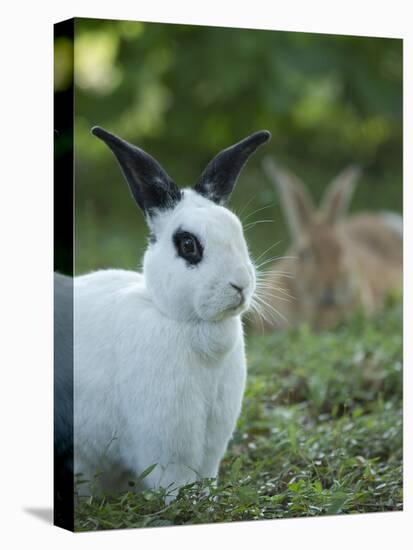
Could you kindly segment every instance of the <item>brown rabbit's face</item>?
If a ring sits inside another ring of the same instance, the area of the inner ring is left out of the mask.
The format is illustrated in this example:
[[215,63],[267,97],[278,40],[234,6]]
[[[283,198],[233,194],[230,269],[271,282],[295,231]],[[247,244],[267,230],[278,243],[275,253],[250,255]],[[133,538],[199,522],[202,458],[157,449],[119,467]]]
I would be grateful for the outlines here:
[[298,294],[296,298],[305,308],[308,321],[318,328],[328,328],[334,326],[353,306],[356,299],[356,285],[354,279],[354,272],[351,266],[351,259],[347,253],[345,242],[339,232],[338,228],[327,223],[320,222],[308,228],[307,233],[300,238],[294,246],[292,253],[297,259],[293,262],[295,271],[294,277]]

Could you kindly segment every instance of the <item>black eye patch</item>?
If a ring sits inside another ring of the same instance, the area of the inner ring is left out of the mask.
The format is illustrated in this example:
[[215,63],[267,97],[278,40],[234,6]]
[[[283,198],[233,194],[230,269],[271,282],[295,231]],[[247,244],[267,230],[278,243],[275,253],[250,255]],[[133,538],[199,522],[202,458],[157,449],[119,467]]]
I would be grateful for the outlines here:
[[177,252],[179,256],[192,265],[198,264],[202,260],[203,254],[203,248],[197,237],[191,233],[181,230],[177,230],[173,236],[173,241]]

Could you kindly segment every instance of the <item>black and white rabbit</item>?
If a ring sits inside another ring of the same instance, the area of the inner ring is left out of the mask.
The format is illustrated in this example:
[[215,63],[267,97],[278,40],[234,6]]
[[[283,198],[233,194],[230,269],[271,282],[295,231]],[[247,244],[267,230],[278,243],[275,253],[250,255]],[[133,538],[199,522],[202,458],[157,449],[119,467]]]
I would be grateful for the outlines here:
[[261,131],[220,152],[208,165],[194,188],[179,189],[155,159],[144,151],[96,126],[91,132],[107,144],[116,157],[134,198],[143,211],[151,232],[151,238],[144,256],[142,273],[115,269],[99,271],[74,278],[75,308],[74,434],[75,452],[75,471],[91,481],[98,472],[98,484],[104,491],[117,492],[127,488],[127,482],[152,465],[158,465],[141,481],[141,488],[167,487],[172,490],[200,478],[215,477],[240,412],[246,376],[246,363],[241,315],[249,308],[255,288],[255,269],[250,259],[240,220],[225,207],[242,167],[258,147],[270,138],[270,132]]

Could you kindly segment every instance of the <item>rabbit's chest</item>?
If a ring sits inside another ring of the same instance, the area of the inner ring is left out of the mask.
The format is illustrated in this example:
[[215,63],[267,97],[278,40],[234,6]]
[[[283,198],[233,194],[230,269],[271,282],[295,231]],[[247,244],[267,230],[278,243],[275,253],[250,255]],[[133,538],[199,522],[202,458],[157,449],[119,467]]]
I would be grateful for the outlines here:
[[[112,395],[121,410],[122,424],[128,433],[127,439],[133,438],[142,453],[142,440],[147,441],[148,432],[156,448],[160,448],[156,441],[168,442],[167,446],[173,448],[173,456],[181,456],[188,448],[196,454],[203,455],[205,442],[215,438],[223,441],[230,437],[240,410],[245,381],[245,363],[243,338],[236,339],[230,351],[220,356],[208,356],[204,350],[187,344],[193,342],[192,335],[176,334],[174,338],[172,331],[164,330],[157,340],[157,345],[148,350],[143,348],[143,340],[127,354],[129,361],[133,358],[134,369],[119,368],[117,377],[120,389],[119,394],[122,398],[116,398],[116,391]],[[226,336],[229,340],[234,335],[230,334]]]
[[235,349],[232,354],[228,354],[219,364],[207,365],[198,364],[189,377],[190,382],[184,381],[182,386],[186,395],[191,397],[193,410],[200,409],[199,418],[207,434],[215,430],[226,432],[231,431],[240,411],[246,376],[246,367],[243,353],[241,349]]
[[188,414],[188,418],[193,420],[197,418],[207,420],[212,416],[222,416],[222,412],[230,405],[232,401],[238,402],[243,389],[245,378],[245,368],[241,356],[238,360],[234,357],[229,357],[212,364],[198,360],[194,362],[190,361],[178,365],[168,373],[169,383],[164,386],[165,394],[164,398],[166,402],[170,401],[175,403],[175,408],[182,407]]

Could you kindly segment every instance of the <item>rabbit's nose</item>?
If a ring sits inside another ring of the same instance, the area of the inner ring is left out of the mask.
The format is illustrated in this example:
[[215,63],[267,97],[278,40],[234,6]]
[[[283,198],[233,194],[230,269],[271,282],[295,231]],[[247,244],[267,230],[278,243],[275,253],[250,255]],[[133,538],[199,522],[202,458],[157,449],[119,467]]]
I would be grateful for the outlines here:
[[244,303],[245,297],[243,293],[244,288],[236,284],[231,282],[230,285],[232,287],[238,291],[240,295],[240,305]]
[[242,294],[242,293],[244,289],[241,287],[233,283],[230,283],[231,286],[235,289]]

